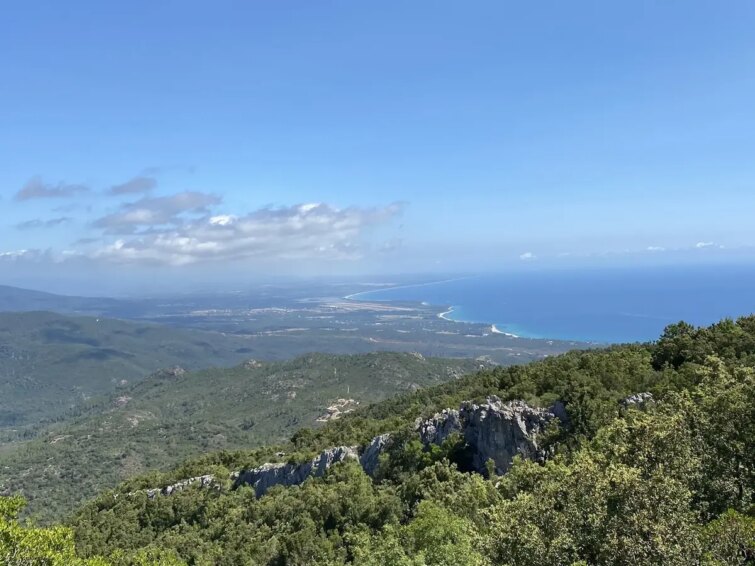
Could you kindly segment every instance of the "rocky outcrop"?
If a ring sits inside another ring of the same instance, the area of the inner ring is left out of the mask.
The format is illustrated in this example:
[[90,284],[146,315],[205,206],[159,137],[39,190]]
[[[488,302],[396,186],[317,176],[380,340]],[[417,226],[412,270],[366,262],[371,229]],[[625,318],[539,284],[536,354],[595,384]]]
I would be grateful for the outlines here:
[[421,440],[425,444],[440,444],[454,432],[461,433],[472,457],[471,467],[480,473],[487,474],[487,462],[492,459],[496,474],[502,474],[509,470],[515,456],[542,462],[546,455],[540,441],[549,423],[555,419],[565,421],[567,417],[563,404],[559,403],[550,409],[535,408],[522,401],[511,401],[504,404],[497,396],[490,396],[484,404],[463,403],[459,411],[448,409],[436,414],[429,419],[416,421],[416,427]]
[[540,440],[548,425],[557,416],[550,410],[534,408],[522,401],[512,401],[504,404],[498,397],[490,397],[487,402],[479,406],[471,403],[463,405],[460,412],[464,425],[464,439],[472,449],[472,467],[479,472],[486,473],[487,461],[492,460],[496,474],[502,474],[507,472],[516,456],[537,461],[543,461],[546,455],[541,445]]
[[146,492],[147,496],[151,499],[155,498],[158,495],[169,495],[182,490],[190,486],[195,485],[198,487],[204,488],[216,486],[217,484],[213,475],[204,475],[202,476],[188,478],[171,485],[166,486],[162,488],[157,488],[147,489]]
[[420,437],[421,442],[426,445],[435,444],[440,445],[450,436],[455,432],[461,433],[463,426],[460,417],[460,412],[452,409],[446,409],[425,420],[419,419],[415,420],[415,427]]
[[[543,434],[553,419],[565,421],[567,417],[563,404],[558,403],[549,409],[535,408],[522,401],[502,402],[498,397],[492,396],[480,405],[469,402],[463,403],[459,410],[447,409],[428,419],[418,419],[414,425],[423,445],[441,444],[453,434],[458,433],[465,443],[471,459],[470,467],[480,473],[488,474],[488,461],[492,461],[496,475],[507,472],[516,456],[541,462],[548,455],[542,445]],[[367,475],[374,477],[378,468],[380,456],[390,448],[393,441],[392,434],[381,434],[364,447],[360,456],[358,447],[340,446],[323,451],[311,460],[300,464],[290,463],[267,463],[255,468],[235,473],[231,476],[234,488],[244,485],[253,487],[258,498],[276,485],[291,486],[301,484],[310,477],[322,477],[333,464],[357,459]],[[207,487],[217,485],[213,476],[207,475],[185,480],[164,488],[146,490],[150,499],[159,494],[168,495],[192,485]]]
[[390,445],[392,436],[389,434],[384,434],[376,437],[365,447],[360,458],[360,464],[367,475],[374,477],[378,467],[380,455],[385,452]]
[[648,402],[653,401],[653,397],[652,393],[646,392],[641,392],[636,394],[631,395],[621,400],[620,403],[623,407],[627,408],[631,406],[641,406]]
[[272,487],[278,485],[290,486],[302,484],[308,477],[321,477],[333,464],[346,461],[351,459],[358,460],[358,454],[357,447],[340,446],[323,451],[310,461],[301,464],[287,463],[268,463],[254,469],[241,471],[235,479],[234,486],[249,485],[255,489],[255,494],[259,497]]

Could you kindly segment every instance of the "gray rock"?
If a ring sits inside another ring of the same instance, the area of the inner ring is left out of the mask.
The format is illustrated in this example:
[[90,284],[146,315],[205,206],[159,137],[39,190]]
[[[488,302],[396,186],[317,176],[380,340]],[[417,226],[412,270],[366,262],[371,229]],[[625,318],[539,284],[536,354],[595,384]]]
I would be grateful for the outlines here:
[[641,392],[636,394],[631,395],[620,401],[621,405],[626,408],[632,406],[641,406],[648,402],[653,401],[653,395],[648,392]]
[[300,484],[310,477],[321,477],[333,464],[352,459],[358,460],[357,447],[340,446],[326,450],[321,453],[311,460],[302,464],[282,463],[267,463],[257,468],[241,471],[236,479],[234,486],[249,485],[253,487],[258,498],[272,487],[278,485],[291,486]]
[[567,423],[569,420],[568,414],[566,410],[565,404],[561,401],[557,401],[550,407],[550,411],[563,423]]
[[[460,410],[447,409],[426,420],[417,419],[415,426],[423,445],[441,444],[455,432],[461,435],[472,455],[472,467],[480,473],[487,474],[487,460],[493,460],[496,474],[502,474],[509,470],[515,455],[541,462],[547,454],[541,445],[541,438],[549,423],[555,419],[566,421],[567,417],[564,405],[558,402],[550,410],[534,408],[522,401],[502,402],[497,396],[490,396],[485,403],[478,405],[468,402],[462,404]],[[373,478],[377,470],[380,456],[390,447],[393,437],[389,434],[383,434],[372,439],[359,456],[357,447],[340,446],[325,450],[311,460],[302,464],[282,463],[267,463],[253,469],[234,472],[231,476],[235,487],[246,485],[252,486],[258,498],[275,485],[291,486],[299,485],[311,477],[321,477],[334,464],[350,460],[358,460],[365,473]],[[213,476],[208,475],[188,479],[160,489],[147,490],[148,497],[152,498],[159,494],[168,495],[198,483],[201,488],[217,485]],[[646,401],[650,394],[641,394]]]
[[515,456],[542,462],[546,455],[539,442],[549,423],[558,416],[550,410],[534,408],[522,401],[501,402],[499,398],[492,396],[485,403],[479,406],[468,402],[462,405],[460,414],[464,427],[464,438],[467,444],[472,450],[472,465],[475,470],[483,474],[487,473],[486,465],[489,460],[493,460],[496,474],[504,474],[510,468]]
[[174,484],[166,486],[162,488],[157,488],[147,489],[146,492],[147,496],[151,499],[155,498],[158,495],[170,495],[179,491],[181,491],[190,486],[195,485],[201,488],[207,488],[217,485],[214,475],[208,475],[189,478],[180,481]]
[[391,434],[384,434],[376,437],[365,447],[360,458],[360,464],[367,475],[374,477],[377,470],[380,455],[385,452],[390,445],[391,441]]
[[418,418],[415,422],[415,427],[419,434],[421,442],[426,445],[434,444],[439,445],[455,432],[462,432],[462,424],[459,411],[451,409],[446,409],[441,412],[428,419],[423,420]]
[[478,473],[487,473],[486,463],[490,459],[494,461],[496,474],[502,474],[508,471],[515,456],[541,461],[547,456],[539,443],[539,439],[551,420],[556,419],[564,422],[568,419],[564,404],[558,402],[550,410],[534,408],[522,401],[512,401],[504,404],[497,396],[490,396],[485,404],[477,405],[469,402],[463,403],[459,411],[447,409],[426,420],[417,419],[415,425],[421,441],[426,445],[435,444],[439,445],[455,432],[461,433],[473,456],[472,466]]

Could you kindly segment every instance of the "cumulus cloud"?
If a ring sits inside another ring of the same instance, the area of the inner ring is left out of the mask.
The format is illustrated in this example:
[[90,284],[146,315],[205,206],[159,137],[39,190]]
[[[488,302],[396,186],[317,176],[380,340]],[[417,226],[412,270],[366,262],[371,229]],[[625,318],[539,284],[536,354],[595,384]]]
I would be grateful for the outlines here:
[[647,251],[652,252],[661,252],[665,251],[665,248],[660,246],[648,246],[646,249]]
[[16,201],[25,201],[33,199],[54,198],[66,198],[74,196],[79,193],[88,192],[89,188],[87,186],[79,184],[69,184],[60,182],[56,184],[44,182],[40,177],[33,177],[18,191],[14,197]]
[[115,196],[121,195],[138,194],[143,194],[152,191],[157,185],[157,181],[154,177],[146,175],[139,175],[121,184],[114,185],[108,190],[108,194]]
[[531,261],[537,259],[537,256],[531,252],[524,252],[519,256],[520,260],[525,261]]
[[17,249],[19,250],[0,251],[0,261],[19,261],[23,260],[38,261],[44,259],[51,259],[51,254],[49,250],[31,249]]
[[70,222],[73,219],[69,217],[60,217],[47,220],[35,219],[23,222],[16,225],[16,228],[20,230],[25,230],[41,228],[49,228]]
[[218,204],[222,201],[218,196],[205,193],[190,191],[162,197],[144,198],[137,201],[123,204],[117,212],[103,217],[95,221],[94,226],[102,229],[111,234],[132,234],[141,229],[170,225],[176,226],[184,223],[187,219],[187,215],[208,214],[210,206]]
[[176,218],[180,212],[201,210],[218,201],[200,197],[210,197],[199,193],[185,193],[162,199],[144,199],[115,214],[99,220],[98,225],[107,230],[152,226],[148,229],[122,238],[94,252],[93,257],[119,262],[124,262],[184,265],[207,261],[248,259],[252,258],[286,260],[338,260],[359,259],[366,253],[367,247],[363,240],[370,228],[383,223],[400,214],[403,205],[396,203],[384,207],[368,208],[353,207],[341,209],[325,204],[316,203],[277,208],[266,208],[244,215],[217,214],[192,219]]
[[716,245],[712,242],[708,242],[700,241],[695,244],[695,248],[700,249],[708,248],[713,246]]

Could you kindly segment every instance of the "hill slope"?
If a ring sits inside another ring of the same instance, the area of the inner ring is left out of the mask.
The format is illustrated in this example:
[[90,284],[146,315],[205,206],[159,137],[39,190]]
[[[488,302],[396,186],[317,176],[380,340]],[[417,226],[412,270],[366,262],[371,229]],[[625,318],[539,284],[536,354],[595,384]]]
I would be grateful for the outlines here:
[[[644,564],[746,564],[755,559],[755,521],[752,510],[755,481],[755,317],[698,330],[682,324],[671,326],[657,344],[617,347],[601,351],[575,352],[526,366],[499,368],[367,407],[314,431],[297,432],[289,443],[250,452],[223,452],[196,458],[168,473],[135,478],[86,506],[72,522],[81,555],[106,555],[118,565],[135,564],[145,552],[163,564],[179,557],[188,564],[284,564],[437,565]],[[566,404],[566,421],[549,429],[538,441],[545,463],[517,460],[504,476],[461,472],[469,467],[469,439],[452,434],[440,445],[422,443],[413,419],[492,394],[547,407],[558,399]],[[231,471],[255,467],[276,457],[275,450],[285,451],[288,462],[304,462],[315,452],[334,446],[364,445],[376,434],[391,432],[391,446],[381,454],[376,474],[371,478],[354,459],[330,466],[325,476],[306,480],[298,487],[274,487],[261,497],[247,486],[235,487],[226,479]],[[201,474],[212,474],[219,481],[151,497],[143,490]],[[646,395],[620,402],[628,394],[648,391],[655,396],[651,403]]]
[[83,314],[96,314],[115,307],[120,302],[114,299],[68,296],[8,286],[0,285],[0,312],[47,311],[53,311],[70,314],[74,313]]
[[120,382],[137,380],[162,367],[179,364],[192,369],[237,363],[250,356],[249,342],[240,337],[227,336],[217,333],[178,329],[145,323],[134,323],[109,319],[62,315],[46,312],[10,313],[0,313],[0,427],[18,427],[61,416],[73,406],[89,397],[113,391]]
[[313,354],[285,362],[265,362],[251,361],[231,369],[211,369],[190,373],[174,370],[162,371],[134,385],[120,388],[110,399],[94,400],[82,408],[81,417],[48,428],[33,440],[8,446],[0,452],[0,492],[20,492],[30,500],[31,512],[48,519],[72,510],[75,504],[133,475],[175,464],[192,455],[213,450],[249,448],[283,440],[299,428],[316,426],[363,405],[379,401],[396,394],[449,381],[480,368],[482,364],[471,360],[427,359],[415,354],[376,353],[372,354],[343,356]]

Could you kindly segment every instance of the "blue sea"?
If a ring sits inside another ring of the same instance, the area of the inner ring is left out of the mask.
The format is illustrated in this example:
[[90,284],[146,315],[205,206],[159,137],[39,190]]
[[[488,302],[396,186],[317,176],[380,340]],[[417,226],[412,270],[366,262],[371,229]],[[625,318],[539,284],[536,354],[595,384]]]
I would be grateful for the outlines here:
[[696,325],[707,325],[726,317],[734,318],[755,312],[755,266],[700,266],[694,267],[615,269],[573,271],[543,271],[470,277],[388,288],[358,294],[359,299],[390,301],[416,301],[453,309],[445,316],[451,320],[492,324],[500,331],[523,337],[586,341],[606,343],[645,341],[657,339],[666,325],[683,320]]

